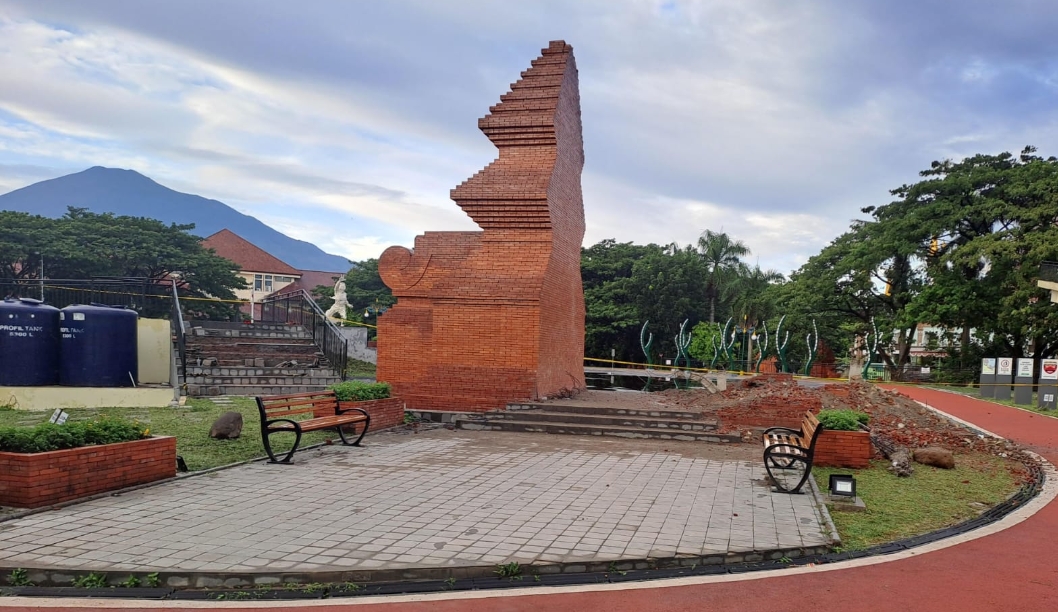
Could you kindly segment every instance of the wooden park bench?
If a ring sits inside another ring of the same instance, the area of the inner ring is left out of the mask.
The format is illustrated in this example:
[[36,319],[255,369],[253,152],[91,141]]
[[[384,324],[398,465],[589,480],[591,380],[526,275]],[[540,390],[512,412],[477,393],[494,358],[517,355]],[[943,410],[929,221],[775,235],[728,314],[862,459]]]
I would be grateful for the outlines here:
[[[335,429],[345,445],[359,446],[370,425],[370,415],[360,408],[341,408],[333,390],[255,398],[260,414],[262,437],[264,446],[271,463],[290,463],[292,457],[299,445],[303,433],[316,430]],[[277,459],[269,442],[269,436],[276,433],[292,433],[296,434],[293,446],[283,459]],[[363,423],[363,427],[355,441],[350,442],[350,433],[355,436],[357,423]],[[313,415],[322,413],[326,416],[298,419],[293,417],[307,413]],[[352,431],[347,431],[348,426],[352,426]]]
[[[804,416],[799,430],[782,427],[769,428],[764,432],[763,439],[765,469],[778,491],[789,493],[798,493],[810,475],[816,442],[820,433],[823,429],[813,412],[807,411]],[[791,482],[796,482],[795,486],[789,486]]]

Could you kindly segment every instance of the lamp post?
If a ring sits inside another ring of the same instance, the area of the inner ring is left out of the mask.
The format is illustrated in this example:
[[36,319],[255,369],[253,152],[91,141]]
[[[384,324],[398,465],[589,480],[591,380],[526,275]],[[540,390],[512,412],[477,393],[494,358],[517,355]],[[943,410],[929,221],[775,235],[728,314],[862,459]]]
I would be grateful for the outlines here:
[[376,318],[388,310],[388,307],[384,306],[380,306],[378,300],[376,299],[373,306],[366,306],[364,314],[364,318],[370,318],[373,314]]
[[39,276],[40,284],[40,299],[42,303],[44,300],[44,269],[45,271],[44,262],[44,256],[42,252],[37,252],[40,258],[40,272]]

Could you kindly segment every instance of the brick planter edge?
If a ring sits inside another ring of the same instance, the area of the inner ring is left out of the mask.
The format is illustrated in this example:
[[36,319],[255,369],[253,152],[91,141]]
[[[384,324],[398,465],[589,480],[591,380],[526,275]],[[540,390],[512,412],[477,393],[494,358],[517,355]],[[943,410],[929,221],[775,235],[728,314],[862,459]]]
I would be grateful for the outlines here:
[[869,433],[865,431],[852,431],[824,430],[820,434],[816,444],[813,464],[822,467],[840,467],[854,469],[864,468],[868,467],[873,451]]
[[0,505],[24,508],[37,508],[101,493],[174,477],[176,473],[176,438],[167,436],[158,436],[140,440],[114,444],[88,446],[41,453],[22,453],[0,452]]
[[[390,428],[403,424],[404,420],[405,403],[403,399],[398,397],[385,398],[387,399],[360,401],[345,401],[339,402],[340,408],[359,408],[364,410],[371,416],[371,422],[369,432]],[[324,411],[317,410],[314,416],[323,416]]]

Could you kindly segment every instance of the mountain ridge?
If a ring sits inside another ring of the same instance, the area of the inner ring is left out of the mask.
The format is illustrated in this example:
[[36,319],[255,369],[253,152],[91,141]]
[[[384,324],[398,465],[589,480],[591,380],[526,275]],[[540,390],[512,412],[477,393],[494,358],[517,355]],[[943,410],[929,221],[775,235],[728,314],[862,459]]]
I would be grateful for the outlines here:
[[0,210],[12,210],[56,218],[66,213],[68,206],[82,207],[96,213],[110,212],[120,216],[149,217],[168,223],[195,224],[193,235],[205,238],[223,229],[228,229],[296,269],[344,273],[352,266],[347,258],[327,253],[312,243],[290,237],[249,215],[243,214],[220,201],[173,190],[134,170],[94,166],[84,171],[38,182],[0,195]]

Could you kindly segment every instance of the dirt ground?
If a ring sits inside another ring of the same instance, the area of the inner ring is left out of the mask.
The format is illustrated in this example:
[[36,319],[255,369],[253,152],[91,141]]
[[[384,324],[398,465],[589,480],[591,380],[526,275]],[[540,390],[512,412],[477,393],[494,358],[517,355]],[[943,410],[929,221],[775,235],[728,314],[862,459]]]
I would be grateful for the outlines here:
[[[940,416],[905,396],[868,383],[858,382],[834,384],[811,388],[799,384],[791,378],[780,376],[754,377],[732,385],[724,392],[711,394],[702,389],[671,389],[649,393],[588,390],[571,399],[552,400],[556,403],[697,412],[702,418],[718,420],[721,431],[740,430],[737,426],[724,423],[725,419],[749,414],[763,404],[807,406],[825,409],[850,409],[869,413],[871,433],[879,433],[900,445],[913,449],[931,446],[942,447],[964,455],[984,453],[1015,460],[1011,469],[1020,476],[1025,471],[1017,464],[1031,461],[1016,444],[978,435],[959,425]],[[756,429],[744,431],[744,439],[755,442]]]

